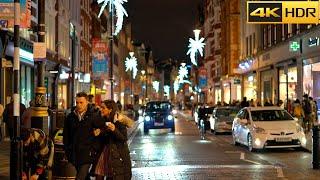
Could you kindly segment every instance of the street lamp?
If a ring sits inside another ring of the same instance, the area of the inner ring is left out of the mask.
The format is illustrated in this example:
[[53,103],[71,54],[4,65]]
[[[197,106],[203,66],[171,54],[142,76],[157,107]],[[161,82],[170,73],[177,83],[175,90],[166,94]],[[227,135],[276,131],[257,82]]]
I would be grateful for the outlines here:
[[[103,3],[99,13],[98,16],[99,19],[107,5],[109,4],[110,24],[110,38],[109,36],[110,44],[110,70],[109,74],[110,78],[110,82],[111,88],[110,87],[111,99],[115,98],[114,97],[113,86],[114,86],[113,71],[113,64],[114,60],[113,53],[113,40],[114,42],[113,36],[115,36],[119,33],[122,28],[123,20],[123,16],[127,16],[128,18],[128,15],[126,11],[123,6],[123,3],[128,1],[127,0],[97,0],[98,5],[99,4]],[[114,18],[113,11],[115,11],[117,18],[116,27],[114,33],[113,30]]]
[[[142,90],[143,93],[143,88],[144,89],[145,89],[144,91],[146,91],[146,86],[147,82],[146,81],[146,75],[145,77],[146,71],[145,70],[141,70],[141,71],[142,76],[141,79],[143,83],[144,88],[143,87]],[[146,95],[144,95],[143,102],[144,105],[145,101]]]

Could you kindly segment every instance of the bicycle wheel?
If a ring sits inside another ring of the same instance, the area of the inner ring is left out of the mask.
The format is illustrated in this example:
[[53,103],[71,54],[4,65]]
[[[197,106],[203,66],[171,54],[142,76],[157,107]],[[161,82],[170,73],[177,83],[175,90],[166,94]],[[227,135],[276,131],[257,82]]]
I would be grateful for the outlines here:
[[202,140],[206,139],[205,138],[205,129],[204,122],[202,119],[200,122],[200,135]]

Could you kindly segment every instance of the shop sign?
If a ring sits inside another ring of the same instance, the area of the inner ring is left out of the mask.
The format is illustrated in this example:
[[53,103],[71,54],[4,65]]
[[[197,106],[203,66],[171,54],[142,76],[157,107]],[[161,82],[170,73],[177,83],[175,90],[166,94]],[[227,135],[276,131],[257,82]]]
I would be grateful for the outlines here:
[[310,47],[319,46],[320,45],[320,41],[319,37],[315,37],[313,38],[309,38],[308,42],[308,46]]
[[241,83],[240,79],[234,79],[234,84],[237,85],[235,84],[240,84]]
[[2,68],[8,68],[13,67],[12,61],[4,59],[3,57],[2,60]]
[[46,44],[42,42],[38,43],[40,42],[37,42],[33,43],[34,48],[33,49],[33,55],[34,61],[44,61],[46,58]]
[[300,49],[300,45],[298,41],[290,41],[289,48],[290,52],[296,52]]
[[[13,28],[14,26],[14,0],[0,0],[0,15],[1,27],[9,28]],[[20,28],[29,28],[31,24],[31,0],[20,0]]]

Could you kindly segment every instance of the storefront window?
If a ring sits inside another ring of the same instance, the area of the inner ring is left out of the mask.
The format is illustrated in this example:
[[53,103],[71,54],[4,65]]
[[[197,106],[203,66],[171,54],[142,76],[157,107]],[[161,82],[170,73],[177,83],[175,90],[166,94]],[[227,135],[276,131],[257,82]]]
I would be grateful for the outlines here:
[[[296,91],[297,83],[297,67],[289,67],[288,70],[288,85],[287,84],[287,77],[285,73],[284,69],[280,69],[279,72],[279,100],[281,100],[285,102],[287,102],[287,90],[288,92],[288,96],[289,100],[295,100],[297,97]],[[288,91],[287,88],[287,86],[288,87]]]
[[65,84],[59,84],[58,87],[58,109],[67,109],[67,85]]
[[318,101],[320,98],[320,63],[316,63],[312,64],[306,65],[303,67],[303,90],[304,94],[308,94],[308,95],[313,97],[314,99]]
[[247,97],[247,100],[250,101],[251,99],[256,100],[257,98],[257,92],[256,87],[257,89],[256,82],[256,76],[255,74],[251,74],[251,75],[246,76],[244,80],[244,97]]
[[215,88],[215,104],[216,104],[220,101],[221,103],[221,89],[219,88]]
[[32,83],[32,79],[33,81],[31,67],[26,66],[22,65],[21,64],[20,73],[20,83],[21,103],[22,103],[27,107],[29,107],[29,104],[32,99],[32,88],[33,90]]
[[230,98],[231,100],[230,94],[231,90],[230,83],[225,83],[224,86],[223,90],[224,88],[224,102],[229,104],[230,102]]

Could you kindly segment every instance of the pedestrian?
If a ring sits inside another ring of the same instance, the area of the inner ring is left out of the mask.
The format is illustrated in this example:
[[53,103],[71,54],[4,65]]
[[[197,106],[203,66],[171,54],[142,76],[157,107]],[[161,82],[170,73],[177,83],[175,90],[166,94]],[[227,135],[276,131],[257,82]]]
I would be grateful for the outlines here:
[[[11,98],[11,102],[5,106],[5,111],[4,109],[3,116],[4,122],[5,122],[9,133],[10,139],[11,140],[13,139],[14,133],[14,115],[13,117],[14,105],[13,98]],[[26,109],[25,105],[21,103],[20,104],[20,117],[22,117],[22,115]],[[18,126],[22,127],[22,121],[20,121],[20,125]]]
[[131,163],[130,154],[127,142],[127,128],[132,127],[134,123],[134,121],[122,114],[118,112],[117,108],[117,104],[112,100],[107,100],[102,102],[101,107],[102,109],[101,113],[105,120],[107,127],[103,129],[98,129],[93,133],[97,136],[103,136],[104,146],[98,160],[93,166],[94,173],[96,176],[96,180],[102,180],[105,176],[108,179],[115,179],[130,180],[132,176],[131,167]]
[[304,121],[303,121],[304,123],[304,127],[306,132],[309,132],[310,131],[312,126],[311,123],[313,122],[312,117],[312,106],[310,102],[309,97],[306,93],[303,97],[302,107],[305,115]]
[[88,97],[85,92],[81,92],[76,95],[76,107],[73,107],[70,114],[66,117],[63,132],[63,140],[65,152],[69,162],[71,162],[75,167],[77,171],[76,180],[86,180],[90,166],[95,160],[97,156],[100,146],[98,139],[94,137],[93,130],[96,128],[102,128],[104,125],[104,123],[101,116],[92,106],[88,106]]
[[22,122],[24,128],[31,128],[31,124],[32,112],[32,107],[34,106],[34,102],[32,99],[29,103],[29,107],[23,112],[25,113],[23,113],[21,118]]
[[299,119],[298,120],[298,121],[301,126],[303,126],[304,112],[301,104],[299,99],[296,99],[296,100],[293,105],[293,116]]
[[122,111],[122,105],[120,101],[118,99],[117,104],[117,106],[119,111]]
[[21,133],[21,137],[23,141],[23,167],[24,177],[31,177],[30,180],[36,179],[43,180],[48,179],[48,170],[52,167],[53,163],[54,153],[54,145],[50,137],[45,134],[41,129],[32,128],[30,129],[22,128]]

